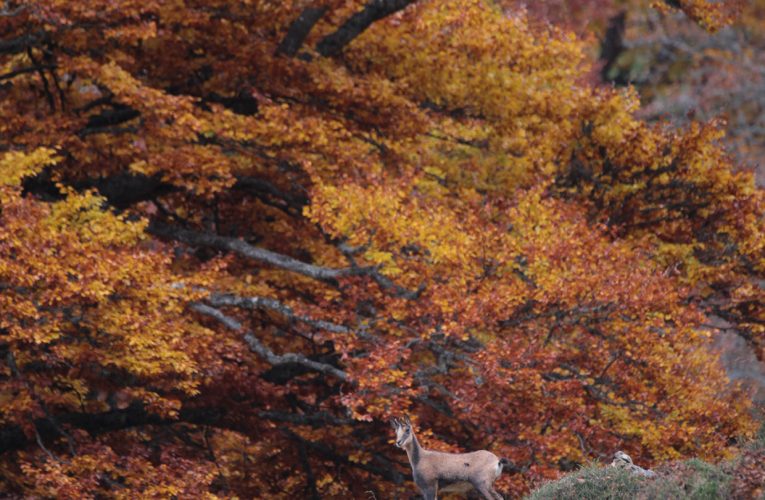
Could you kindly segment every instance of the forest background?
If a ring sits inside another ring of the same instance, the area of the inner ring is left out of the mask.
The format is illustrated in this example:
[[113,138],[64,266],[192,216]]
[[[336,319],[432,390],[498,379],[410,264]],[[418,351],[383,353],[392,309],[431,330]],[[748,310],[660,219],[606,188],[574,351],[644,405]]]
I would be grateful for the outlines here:
[[762,192],[753,171],[763,158],[765,3],[752,2],[559,0],[547,2],[468,0],[278,1],[232,0],[32,0],[0,3],[0,490],[10,494],[69,498],[118,497],[389,498],[413,493],[406,456],[391,445],[390,417],[410,414],[425,446],[451,451],[485,448],[511,460],[517,470],[498,481],[499,489],[512,495],[621,448],[644,466],[691,456],[714,460],[730,457],[757,431],[758,400],[751,385],[730,382],[717,349],[722,334],[732,335],[755,360],[765,357],[765,247]]

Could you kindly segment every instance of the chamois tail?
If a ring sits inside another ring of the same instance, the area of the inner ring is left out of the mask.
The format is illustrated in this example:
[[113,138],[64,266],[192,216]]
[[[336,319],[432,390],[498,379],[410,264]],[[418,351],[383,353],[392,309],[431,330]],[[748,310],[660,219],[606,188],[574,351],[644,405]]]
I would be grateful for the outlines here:
[[517,472],[522,472],[522,469],[511,462],[505,458],[501,458],[498,464],[498,468],[500,473],[505,470],[512,472],[519,473]]

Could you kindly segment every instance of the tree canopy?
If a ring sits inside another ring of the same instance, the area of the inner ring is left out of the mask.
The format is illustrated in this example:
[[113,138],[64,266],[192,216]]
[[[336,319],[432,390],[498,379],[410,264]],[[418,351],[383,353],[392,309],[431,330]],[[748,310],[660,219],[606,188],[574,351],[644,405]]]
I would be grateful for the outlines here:
[[[709,347],[711,314],[737,326],[761,357],[765,354],[763,194],[748,171],[736,170],[720,144],[719,123],[692,123],[680,130],[635,119],[639,101],[633,90],[592,85],[581,41],[566,31],[530,22],[523,14],[485,0],[255,1],[251,0],[33,0],[5,3],[0,19],[0,489],[21,494],[67,497],[362,497],[372,491],[380,499],[411,490],[404,455],[392,446],[387,419],[410,414],[423,444],[446,451],[486,448],[512,461],[519,471],[500,480],[499,489],[518,493],[559,471],[622,449],[644,464],[684,456],[723,457],[754,428],[744,390],[731,385]],[[704,23],[714,24],[696,0],[676,3]]]

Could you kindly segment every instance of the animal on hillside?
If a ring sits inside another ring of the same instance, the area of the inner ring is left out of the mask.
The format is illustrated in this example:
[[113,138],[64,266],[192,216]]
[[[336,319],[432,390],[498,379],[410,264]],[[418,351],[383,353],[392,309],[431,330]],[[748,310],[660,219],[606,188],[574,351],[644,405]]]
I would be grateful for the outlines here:
[[622,451],[618,451],[614,454],[614,458],[611,464],[612,466],[626,469],[635,474],[650,478],[654,478],[657,477],[656,473],[649,469],[645,469],[633,463],[632,458]]
[[505,468],[513,468],[510,462],[486,450],[463,453],[446,453],[425,449],[419,444],[411,422],[407,416],[404,420],[393,419],[391,423],[396,433],[396,446],[406,451],[412,468],[414,481],[426,500],[436,500],[438,493],[455,493],[466,494],[474,489],[487,500],[503,500],[502,496],[493,488],[493,484]]

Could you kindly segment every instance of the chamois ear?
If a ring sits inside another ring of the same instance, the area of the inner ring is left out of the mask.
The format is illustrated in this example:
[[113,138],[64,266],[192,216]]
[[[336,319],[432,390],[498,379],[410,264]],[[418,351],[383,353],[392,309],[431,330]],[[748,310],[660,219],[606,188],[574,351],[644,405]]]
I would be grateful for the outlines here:
[[410,418],[409,419],[408,415],[404,415],[406,416],[404,417],[406,425],[410,427],[411,428],[412,426]]
[[395,431],[398,427],[400,427],[400,424],[395,417],[390,420],[391,425]]

